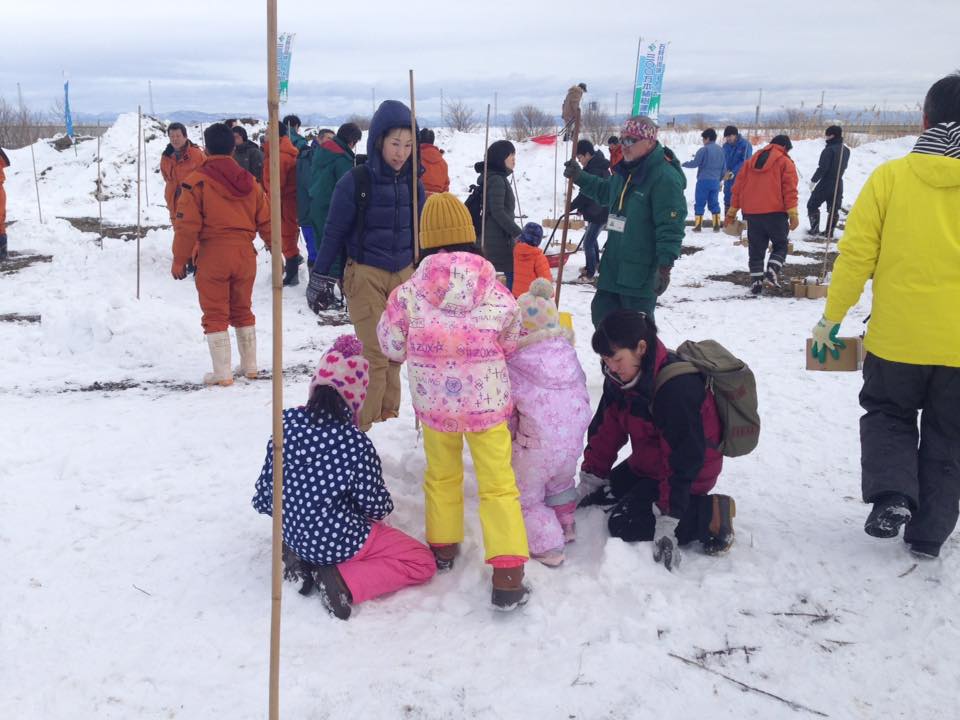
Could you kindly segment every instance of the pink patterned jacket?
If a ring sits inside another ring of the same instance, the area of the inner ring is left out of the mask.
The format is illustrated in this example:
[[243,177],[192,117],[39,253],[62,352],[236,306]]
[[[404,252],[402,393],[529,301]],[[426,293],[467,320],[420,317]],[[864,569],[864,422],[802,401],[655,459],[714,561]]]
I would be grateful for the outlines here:
[[461,252],[435,254],[425,259],[410,279],[392,292],[377,327],[378,338],[382,351],[392,362],[407,362],[410,389],[416,414],[425,425],[440,432],[480,432],[509,419],[513,409],[505,356],[516,348],[521,327],[518,306],[510,291],[497,282],[493,265],[478,255]]
[[556,334],[523,346],[508,358],[508,371],[516,408],[514,444],[529,448],[561,451],[582,450],[585,443],[584,436],[591,419],[592,413],[585,375],[574,348],[566,337]]

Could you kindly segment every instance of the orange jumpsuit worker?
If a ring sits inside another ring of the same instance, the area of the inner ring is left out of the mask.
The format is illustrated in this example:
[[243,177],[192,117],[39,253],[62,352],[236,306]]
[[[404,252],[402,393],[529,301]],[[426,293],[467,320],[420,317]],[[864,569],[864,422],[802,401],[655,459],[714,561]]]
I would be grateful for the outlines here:
[[9,158],[0,147],[0,261],[7,260],[7,239],[5,221],[6,223],[6,195],[4,187],[5,177],[5,168],[10,166]]
[[174,228],[172,276],[176,279],[184,279],[194,246],[199,245],[196,276],[196,284],[202,313],[202,324],[212,358],[213,372],[204,375],[204,384],[232,385],[231,347],[228,326],[235,326],[242,374],[251,380],[257,377],[255,317],[252,311],[252,292],[256,274],[256,251],[252,242],[257,232],[269,244],[270,219],[269,206],[263,192],[252,175],[238,165],[232,157],[235,145],[232,131],[223,123],[214,123],[205,130],[204,137],[208,157],[205,163],[181,183]]
[[[300,228],[297,218],[297,200],[296,167],[298,152],[288,136],[287,124],[279,124],[281,215],[282,254],[285,260],[283,286],[299,285],[299,267],[303,259],[299,252],[298,244]],[[263,184],[269,199],[270,179],[270,166],[271,148],[269,143],[265,143],[264,148]]]
[[203,150],[188,139],[186,128],[182,123],[174,122],[168,128],[167,134],[170,141],[162,155],[160,165],[161,173],[165,182],[164,198],[173,224],[175,217],[177,191],[181,183],[185,180],[187,176],[202,165],[205,158]]

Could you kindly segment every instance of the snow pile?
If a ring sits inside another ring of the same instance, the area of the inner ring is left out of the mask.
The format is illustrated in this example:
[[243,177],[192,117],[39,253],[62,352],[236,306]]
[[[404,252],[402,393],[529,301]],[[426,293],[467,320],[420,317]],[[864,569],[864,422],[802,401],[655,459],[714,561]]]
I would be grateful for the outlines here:
[[[347,624],[328,619],[316,598],[303,598],[284,586],[282,713],[288,717],[454,718],[799,717],[785,702],[743,689],[674,655],[834,718],[952,717],[960,674],[960,628],[954,617],[960,594],[956,536],[947,543],[942,561],[915,565],[900,541],[878,542],[861,531],[866,510],[859,499],[858,374],[806,373],[803,341],[821,313],[823,302],[773,298],[746,300],[743,288],[706,277],[746,269],[746,250],[711,232],[687,237],[686,244],[705,248],[679,261],[657,317],[666,344],[712,336],[750,363],[757,376],[763,431],[756,453],[726,462],[717,489],[737,498],[737,542],[728,555],[712,559],[691,549],[673,575],[650,561],[650,546],[609,539],[602,509],[578,511],[578,537],[561,569],[527,566],[534,595],[525,610],[503,617],[489,607],[489,569],[483,566],[472,463],[466,462],[467,537],[457,567],[427,585],[362,605]],[[37,143],[46,224],[37,223],[29,149],[14,152],[8,183],[11,251],[52,254],[54,260],[1,276],[0,313],[39,314],[42,323],[0,323],[0,402],[6,422],[0,437],[0,549],[0,604],[2,608],[0,693],[7,716],[24,718],[265,717],[269,620],[269,522],[249,507],[270,429],[270,383],[239,380],[233,387],[181,392],[209,369],[193,283],[169,278],[171,230],[153,230],[142,239],[140,300],[136,300],[136,243],[106,238],[103,248],[58,216],[95,216],[91,142],[61,153]],[[422,457],[404,376],[402,417],[372,430],[396,508],[390,522],[416,536],[423,537]],[[302,285],[283,296],[285,396],[288,406],[304,401],[313,363],[343,328],[319,326],[305,306]],[[124,116],[103,140],[111,198],[104,215],[117,224],[136,222],[136,200],[113,191],[135,178],[135,116]],[[518,189],[523,212],[536,221],[553,214],[554,149],[525,143],[518,146]],[[561,309],[571,312],[591,396],[598,400],[603,378],[590,350],[589,288],[565,285]],[[447,150],[453,190],[463,196],[483,150],[483,135],[439,131],[437,144]],[[855,147],[845,180],[848,205],[878,163],[908,151],[912,137]],[[262,367],[268,359],[271,339],[269,261],[261,254],[254,299]],[[800,140],[793,151],[803,179],[811,177],[823,143]],[[844,325],[846,334],[858,333],[870,306],[868,294]],[[698,140],[664,137],[683,160],[696,152]],[[133,385],[118,392],[65,392],[98,382]],[[148,157],[156,161],[166,142],[160,137],[148,141]],[[161,225],[167,210],[152,204],[145,217]],[[793,238],[798,250],[820,251],[798,231]],[[37,691],[39,675],[56,681],[56,693]],[[571,280],[583,259],[575,255],[566,271]],[[160,201],[159,181],[151,186],[151,201]]]

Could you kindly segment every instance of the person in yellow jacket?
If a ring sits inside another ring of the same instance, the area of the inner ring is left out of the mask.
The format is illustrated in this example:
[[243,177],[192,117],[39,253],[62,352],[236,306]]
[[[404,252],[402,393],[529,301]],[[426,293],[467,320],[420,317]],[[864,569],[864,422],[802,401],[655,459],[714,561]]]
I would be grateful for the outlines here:
[[863,500],[874,505],[864,526],[869,536],[895,538],[905,524],[904,539],[916,557],[935,557],[956,526],[960,504],[960,217],[960,72],[938,80],[929,90],[924,103],[924,130],[910,155],[883,164],[873,172],[853,206],[842,238],[823,317],[813,330],[813,355],[823,363],[829,351],[836,357],[843,344],[836,337],[845,314],[858,300],[868,279],[873,278],[873,301],[865,343],[864,383],[859,399],[865,412],[860,423]]

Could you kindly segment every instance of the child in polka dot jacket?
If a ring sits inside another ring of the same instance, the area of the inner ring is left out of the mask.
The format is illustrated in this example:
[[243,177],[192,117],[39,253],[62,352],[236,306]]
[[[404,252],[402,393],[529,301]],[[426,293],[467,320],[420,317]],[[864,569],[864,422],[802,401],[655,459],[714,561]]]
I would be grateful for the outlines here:
[[526,601],[528,590],[523,584],[523,567],[528,557],[528,546],[511,459],[511,442],[507,424],[512,408],[505,357],[516,345],[521,327],[516,303],[510,291],[497,281],[493,265],[476,252],[475,235],[468,209],[451,193],[436,193],[427,200],[422,213],[420,239],[424,257],[414,275],[391,293],[377,329],[381,349],[391,362],[406,362],[414,408],[422,426],[427,465],[424,478],[426,535],[441,569],[451,568],[464,536],[463,469],[463,443],[466,438],[475,465],[486,563],[493,565],[492,603],[499,609],[512,609]]
[[585,375],[572,344],[573,333],[560,325],[558,311],[553,299],[553,285],[548,281],[538,277],[518,300],[523,327],[517,350],[506,359],[515,408],[512,425],[513,435],[512,455],[532,557],[547,566],[558,566],[564,561],[564,545],[575,538],[574,513],[577,498],[575,483],[578,462],[584,447],[584,437],[592,415]]
[[[345,334],[327,351],[311,381],[307,405],[283,411],[283,529],[285,577],[303,581],[302,594],[309,595],[316,587],[327,610],[340,619],[348,619],[352,605],[409,586],[427,582],[437,571],[433,555],[424,544],[381,522],[393,509],[392,500],[384,484],[380,460],[371,440],[357,428],[358,413],[366,394],[369,367],[358,338]],[[273,440],[269,440],[263,469],[257,482],[253,505],[258,512],[271,516],[273,493]]]

